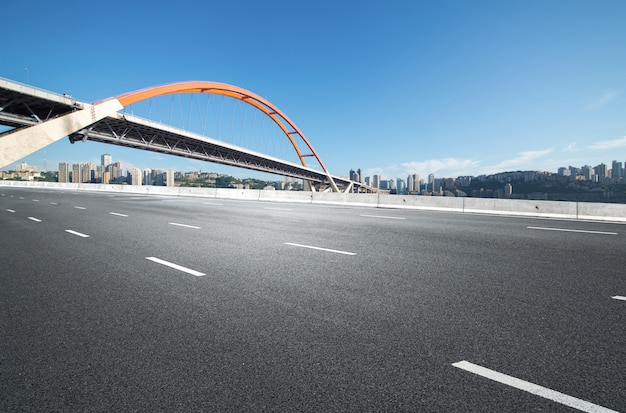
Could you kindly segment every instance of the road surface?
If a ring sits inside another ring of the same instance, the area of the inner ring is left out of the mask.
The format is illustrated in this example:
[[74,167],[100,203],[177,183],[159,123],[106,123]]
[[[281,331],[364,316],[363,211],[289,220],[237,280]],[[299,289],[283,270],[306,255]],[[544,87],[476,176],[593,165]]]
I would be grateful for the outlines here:
[[0,411],[319,411],[522,412],[626,411],[626,225],[420,211],[272,203],[201,198],[184,198],[0,187]]

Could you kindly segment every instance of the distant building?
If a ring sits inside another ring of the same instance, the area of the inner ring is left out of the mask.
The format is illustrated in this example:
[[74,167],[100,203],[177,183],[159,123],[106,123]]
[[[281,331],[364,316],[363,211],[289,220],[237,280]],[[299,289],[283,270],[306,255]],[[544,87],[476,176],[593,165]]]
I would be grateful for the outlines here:
[[106,167],[112,163],[112,158],[110,154],[104,154],[102,155],[101,156],[101,166]]
[[172,170],[168,170],[166,173],[166,186],[170,186],[171,187],[175,186],[174,171]]
[[130,168],[128,172],[128,183],[131,185],[141,186],[142,184],[142,178],[143,178],[141,169],[135,168]]
[[434,192],[435,190],[435,177],[432,173],[428,175],[428,183],[427,190],[430,192]]
[[612,163],[612,177],[615,179],[619,179],[624,177],[624,170],[623,163],[614,160]]
[[81,175],[81,165],[79,164],[74,164],[72,165],[72,169],[71,182],[74,183],[80,183]]
[[69,164],[65,162],[61,162],[60,164],[59,162],[57,181],[61,183],[65,183],[69,182]]
[[95,176],[95,165],[91,162],[82,165],[81,170],[81,182],[86,183],[92,182],[94,180]]
[[408,194],[407,193],[407,188],[406,183],[403,179],[399,178],[397,178],[396,187],[396,193],[402,195]]
[[373,175],[371,186],[376,188],[380,188],[380,176],[378,175]]
[[419,194],[420,190],[420,183],[419,174],[412,174],[407,177],[407,183],[406,188],[408,193],[413,194]]
[[358,182],[359,180],[359,178],[357,172],[352,169],[351,169],[349,173],[349,178],[351,181],[355,181]]
[[507,198],[511,197],[512,195],[512,184],[508,183],[506,183],[504,189],[504,197]]

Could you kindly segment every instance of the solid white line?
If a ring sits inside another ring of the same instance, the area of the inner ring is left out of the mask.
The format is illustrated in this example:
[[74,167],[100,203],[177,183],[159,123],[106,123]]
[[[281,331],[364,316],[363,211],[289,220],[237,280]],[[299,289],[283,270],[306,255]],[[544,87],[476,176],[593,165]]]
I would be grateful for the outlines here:
[[293,211],[293,209],[285,208],[279,208],[267,207],[263,209],[269,210],[282,211]]
[[285,243],[285,245],[289,245],[299,247],[306,248],[323,251],[341,254],[348,255],[356,255],[356,253],[349,252],[343,251],[324,248],[312,246],[293,243]]
[[29,219],[36,222],[42,222],[41,220],[34,217],[28,217],[28,219]]
[[66,230],[64,231],[74,235],[85,238],[90,237],[90,236],[76,231],[70,230]]
[[489,369],[472,363],[467,361],[461,361],[453,364],[453,366],[481,376],[500,383],[519,389],[556,402],[585,412],[602,413],[618,413],[617,411],[606,408],[559,392],[554,390],[501,373]]
[[128,215],[119,213],[111,212],[109,214],[122,217],[128,217]]
[[182,266],[154,257],[146,257],[146,259],[155,262],[187,273],[196,276],[203,276],[207,274],[205,274]]
[[11,209],[7,209],[8,212],[15,213],[16,211]]
[[617,233],[613,232],[591,231],[585,230],[581,230],[565,229],[559,228],[539,227],[535,227],[529,226],[528,229],[542,230],[553,231],[567,232],[584,233],[594,234],[611,235],[617,235]]
[[380,218],[387,219],[391,219],[404,220],[407,218],[402,217],[384,216],[376,215],[372,215],[362,214],[361,217]]
[[74,206],[74,208],[84,210],[87,208],[79,206]]
[[626,301],[626,296],[614,296],[610,298],[623,301]]
[[171,222],[169,224],[171,225],[185,227],[195,229],[201,229],[201,227],[191,225],[175,223]]

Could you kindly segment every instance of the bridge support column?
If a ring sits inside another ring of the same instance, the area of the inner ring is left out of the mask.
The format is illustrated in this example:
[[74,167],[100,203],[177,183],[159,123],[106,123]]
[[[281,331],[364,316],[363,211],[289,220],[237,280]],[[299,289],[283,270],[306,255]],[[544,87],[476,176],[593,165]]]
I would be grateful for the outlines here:
[[121,104],[116,98],[93,105],[85,105],[84,109],[67,114],[29,127],[20,128],[7,132],[0,136],[0,168],[7,166],[63,138],[123,109]]

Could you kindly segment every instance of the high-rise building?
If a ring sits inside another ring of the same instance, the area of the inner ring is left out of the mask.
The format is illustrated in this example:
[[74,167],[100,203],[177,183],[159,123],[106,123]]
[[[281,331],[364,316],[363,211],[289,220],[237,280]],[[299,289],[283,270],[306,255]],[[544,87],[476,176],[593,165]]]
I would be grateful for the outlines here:
[[130,168],[128,172],[128,183],[131,185],[142,185],[142,173],[140,169],[136,168]]
[[101,155],[101,166],[105,167],[105,168],[112,163],[112,156],[109,154],[105,154]]
[[66,183],[69,182],[69,164],[65,162],[61,162],[60,164],[59,162],[58,173],[58,182],[62,183]]
[[166,173],[166,186],[171,186],[171,187],[175,186],[174,170],[168,170]]
[[81,177],[81,165],[79,164],[73,164],[72,167],[72,171],[71,182],[74,183],[80,183]]
[[380,188],[380,176],[378,175],[373,175],[372,180],[371,186],[375,188]]
[[407,177],[407,183],[406,188],[409,194],[418,194],[419,192],[419,174],[412,174]]
[[435,177],[432,173],[428,175],[428,183],[427,190],[432,192],[435,191]]
[[92,182],[95,177],[95,166],[92,162],[88,162],[90,163],[83,164],[81,170],[81,182],[85,183]]
[[152,185],[153,182],[152,177],[152,173],[151,169],[146,169],[143,171],[143,175],[142,184],[145,185]]
[[624,172],[623,163],[615,160],[612,163],[612,177],[615,179],[623,178],[624,176]]
[[351,181],[355,181],[358,182],[359,180],[358,174],[352,168],[349,173],[349,178]]
[[396,193],[398,194],[405,195],[407,192],[406,182],[402,179],[401,178],[397,178],[396,189]]

